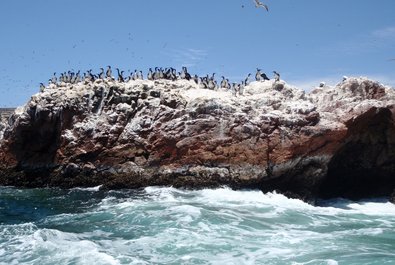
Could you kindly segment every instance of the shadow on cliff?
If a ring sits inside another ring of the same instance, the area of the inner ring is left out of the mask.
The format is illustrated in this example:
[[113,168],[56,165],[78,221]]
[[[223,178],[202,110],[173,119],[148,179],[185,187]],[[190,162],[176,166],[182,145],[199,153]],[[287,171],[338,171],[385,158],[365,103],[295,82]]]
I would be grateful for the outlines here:
[[[54,113],[49,110],[39,110],[34,107],[29,110],[28,115],[29,122],[21,122],[10,134],[5,136],[10,142],[9,150],[16,160],[15,169],[17,177],[13,181],[16,183],[8,183],[12,185],[17,184],[21,186],[36,187],[46,186],[53,170],[57,167],[56,156],[58,150],[61,143],[61,131],[70,126],[73,117],[75,113],[70,109],[62,109]],[[11,180],[13,178],[7,178]]]
[[357,199],[369,197],[386,196],[392,193],[395,187],[395,130],[393,114],[389,108],[371,108],[370,110],[354,119],[349,120],[346,124],[348,131],[345,143],[333,156],[328,166],[328,172],[322,183],[321,183],[318,196],[324,198],[343,197],[353,199]]

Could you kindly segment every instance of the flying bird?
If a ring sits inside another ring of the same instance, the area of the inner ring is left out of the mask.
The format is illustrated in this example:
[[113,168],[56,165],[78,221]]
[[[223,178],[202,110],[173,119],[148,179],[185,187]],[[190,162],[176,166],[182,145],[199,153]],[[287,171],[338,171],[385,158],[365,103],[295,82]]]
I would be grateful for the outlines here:
[[255,6],[257,8],[262,7],[266,9],[266,11],[269,11],[268,6],[265,4],[264,4],[258,0],[254,0]]

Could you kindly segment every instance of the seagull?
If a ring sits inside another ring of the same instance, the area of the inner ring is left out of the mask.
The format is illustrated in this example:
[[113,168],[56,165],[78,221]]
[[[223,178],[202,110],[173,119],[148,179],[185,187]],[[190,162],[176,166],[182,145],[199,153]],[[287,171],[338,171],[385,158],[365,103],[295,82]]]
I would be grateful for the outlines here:
[[257,8],[262,7],[266,9],[266,11],[269,11],[268,6],[264,4],[258,0],[254,0],[255,6]]

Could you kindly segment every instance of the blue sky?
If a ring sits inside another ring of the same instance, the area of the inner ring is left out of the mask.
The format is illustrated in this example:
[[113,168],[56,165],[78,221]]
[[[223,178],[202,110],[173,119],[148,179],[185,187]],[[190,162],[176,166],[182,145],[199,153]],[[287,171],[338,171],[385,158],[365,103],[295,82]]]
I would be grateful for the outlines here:
[[224,75],[235,81],[239,81],[259,66],[271,77],[273,69],[279,71],[283,80],[307,90],[322,80],[334,85],[343,76],[366,76],[395,87],[395,59],[395,36],[395,0],[261,0],[271,8],[269,12],[255,8],[253,0],[119,0],[112,1],[94,0],[0,0],[0,107],[20,106],[39,90],[39,82],[47,82],[54,71],[58,73],[70,70],[87,70],[91,68],[98,72],[100,67],[110,65],[127,70],[141,69],[145,72],[150,67],[160,66],[164,67],[171,66],[179,68],[183,65],[189,66],[189,72],[203,75],[214,72],[219,76]]

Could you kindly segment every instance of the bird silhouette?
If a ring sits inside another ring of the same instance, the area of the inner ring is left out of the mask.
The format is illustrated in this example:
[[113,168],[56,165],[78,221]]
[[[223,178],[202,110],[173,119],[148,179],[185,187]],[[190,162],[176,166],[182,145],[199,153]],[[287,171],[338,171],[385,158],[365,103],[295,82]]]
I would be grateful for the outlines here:
[[265,4],[264,4],[258,0],[253,0],[255,4],[256,9],[257,8],[262,7],[266,9],[266,11],[269,11],[269,9],[267,5]]

